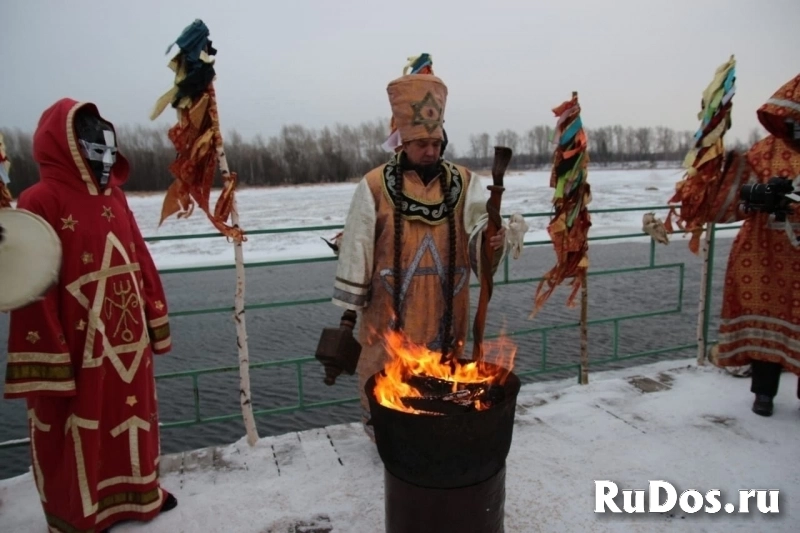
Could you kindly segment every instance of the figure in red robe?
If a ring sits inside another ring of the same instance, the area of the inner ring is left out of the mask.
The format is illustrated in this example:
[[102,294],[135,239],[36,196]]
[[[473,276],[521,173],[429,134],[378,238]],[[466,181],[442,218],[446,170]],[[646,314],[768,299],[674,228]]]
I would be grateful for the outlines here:
[[[763,416],[772,416],[774,407],[773,400],[777,393],[782,370],[798,376],[797,398],[800,398],[800,204],[786,201],[788,193],[794,190],[800,191],[800,74],[783,85],[757,112],[758,119],[769,135],[756,143],[745,153],[733,151],[729,153],[718,188],[709,197],[711,203],[708,222],[727,223],[745,220],[732,244],[725,276],[718,344],[712,349],[711,360],[723,367],[737,367],[750,364],[752,369],[751,391],[755,396],[752,411]],[[757,185],[754,195],[745,192],[744,205],[739,200],[743,185]],[[774,191],[770,192],[765,188],[768,183]],[[750,209],[741,209],[748,204]]]
[[129,163],[118,151],[114,126],[101,117],[95,105],[62,98],[43,113],[33,139],[34,157],[40,168],[40,181],[20,194],[17,206],[46,218],[59,234],[64,256],[58,282],[39,301],[11,312],[4,398],[26,400],[33,472],[49,531],[69,533],[104,530],[123,520],[147,521],[178,504],[174,497],[159,486],[158,474],[160,449],[158,411],[152,354],[165,354],[171,347],[167,305],[160,278],[120,186],[128,179]]

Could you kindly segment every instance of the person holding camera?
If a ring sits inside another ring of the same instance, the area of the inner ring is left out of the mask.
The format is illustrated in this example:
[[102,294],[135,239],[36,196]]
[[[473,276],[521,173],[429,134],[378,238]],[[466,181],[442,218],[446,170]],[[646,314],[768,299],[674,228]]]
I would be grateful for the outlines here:
[[757,415],[772,416],[773,400],[777,393],[782,370],[798,375],[797,396],[800,400],[800,224],[800,198],[795,191],[800,190],[800,74],[778,90],[757,112],[758,120],[770,135],[756,143],[745,153],[732,151],[727,154],[719,187],[713,196],[709,222],[728,223],[744,220],[732,246],[726,270],[718,343],[712,350],[711,359],[719,367],[751,366],[751,391],[756,396],[752,408]]

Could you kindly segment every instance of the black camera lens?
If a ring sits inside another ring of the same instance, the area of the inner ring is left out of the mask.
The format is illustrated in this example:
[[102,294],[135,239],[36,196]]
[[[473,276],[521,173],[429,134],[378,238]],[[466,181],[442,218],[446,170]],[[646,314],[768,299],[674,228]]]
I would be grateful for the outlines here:
[[740,198],[741,200],[753,205],[761,205],[765,203],[767,194],[767,185],[763,184],[746,184],[740,188]]
[[793,180],[775,176],[770,178],[766,184],[762,183],[751,183],[741,186],[739,193],[740,199],[746,212],[755,211],[764,213],[775,214],[776,220],[780,221],[784,219],[788,203],[787,195],[791,194],[794,189]]

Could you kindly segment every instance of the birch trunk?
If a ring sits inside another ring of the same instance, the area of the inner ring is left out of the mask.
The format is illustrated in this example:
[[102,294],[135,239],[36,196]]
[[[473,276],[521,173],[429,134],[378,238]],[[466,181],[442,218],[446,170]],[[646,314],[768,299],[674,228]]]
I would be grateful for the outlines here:
[[[240,403],[248,444],[253,447],[259,438],[257,433],[251,398],[249,367],[249,354],[246,331],[244,298],[245,292],[245,276],[242,245],[241,239],[234,240],[234,249],[237,281],[236,286],[234,308],[234,320],[236,324],[240,375]],[[223,144],[215,91],[212,83],[208,89],[211,99],[209,106],[213,108],[210,113],[211,118],[218,131],[217,156],[219,168],[225,184],[230,180],[230,172]],[[239,221],[235,191],[232,194],[231,221],[234,226],[239,227]]]
[[[259,439],[252,407],[249,368],[249,351],[247,341],[244,300],[245,288],[245,277],[242,244],[238,239],[234,244],[234,249],[237,277],[234,307],[234,319],[237,331],[237,343],[239,355],[240,383],[240,403],[247,437],[247,441],[250,446],[254,446]],[[231,221],[234,226],[239,226],[239,218],[235,198],[231,212]],[[220,162],[220,167],[223,167],[224,155]]]
[[702,266],[700,293],[698,307],[697,330],[697,341],[698,345],[697,360],[697,364],[701,366],[705,365],[707,346],[706,347],[707,340],[705,337],[704,325],[708,295],[707,292],[707,281],[709,273],[709,250],[710,236],[714,228],[714,223],[707,224],[702,244],[703,268]]
[[[241,240],[235,240],[234,249],[237,278],[234,307],[234,320],[236,324],[240,377],[240,404],[246,431],[247,441],[250,446],[254,446],[258,439],[258,435],[252,408],[249,368],[249,354],[246,329],[244,300],[245,290],[245,276],[242,245]],[[220,142],[217,148],[217,153],[220,170],[225,181],[229,179],[230,172],[222,143]],[[239,219],[236,201],[234,192],[231,213],[231,221],[234,226],[239,227]]]
[[584,271],[582,275],[581,300],[580,333],[581,337],[580,342],[580,384],[584,385],[588,384],[588,368],[589,364],[588,347],[588,298],[587,275]]

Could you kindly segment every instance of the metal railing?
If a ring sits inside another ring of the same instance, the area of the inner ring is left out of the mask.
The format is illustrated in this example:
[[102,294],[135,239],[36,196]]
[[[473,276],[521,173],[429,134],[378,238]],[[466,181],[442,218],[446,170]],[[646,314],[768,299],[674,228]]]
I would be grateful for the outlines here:
[[[697,348],[697,341],[629,354],[620,354],[619,338],[620,324],[630,320],[683,313],[685,263],[656,264],[656,243],[650,239],[649,261],[645,265],[630,267],[588,271],[588,277],[616,276],[637,272],[663,270],[678,272],[678,296],[676,305],[669,308],[640,313],[589,319],[588,325],[612,324],[613,330],[611,354],[606,358],[590,360],[592,367],[639,358],[648,357]],[[239,365],[231,365],[166,373],[155,376],[158,381],[185,379],[191,380],[193,397],[193,416],[187,419],[161,422],[161,428],[176,428],[241,419],[241,411],[214,416],[203,416],[200,408],[201,378],[208,375],[239,372]],[[312,364],[317,371],[319,364],[313,356],[274,361],[251,363],[250,369],[274,369],[292,366],[296,373],[296,403],[293,405],[253,410],[255,416],[283,414],[300,410],[319,409],[359,401],[356,396],[324,401],[307,401],[303,385],[303,370],[305,365]],[[548,340],[551,332],[580,327],[579,321],[524,329],[503,333],[507,337],[541,335],[540,361],[537,368],[516,373],[521,377],[574,370],[578,373],[581,367],[578,362],[552,366],[548,364]],[[247,303],[245,307],[247,311],[293,306],[330,304],[330,294],[320,298],[263,303]],[[337,261],[336,256],[245,263],[245,268],[260,268]],[[342,229],[343,225],[325,225],[248,231],[248,235],[261,235],[328,231]],[[708,278],[703,290],[710,295],[713,278],[715,232],[738,229],[739,225],[720,228],[713,227],[710,237]],[[506,256],[500,280],[495,279],[495,287],[540,282],[541,277],[510,279],[509,260]],[[235,265],[219,265],[160,269],[159,274],[164,275],[234,269]],[[662,205],[590,210],[591,215],[614,213],[663,211],[670,207]],[[169,313],[171,317],[224,313],[232,313],[232,306],[181,310]],[[146,242],[217,238],[224,237],[218,233],[147,237]],[[589,241],[608,241],[647,237],[643,232],[591,237]],[[28,438],[0,443],[0,450],[28,445]],[[712,305],[707,305],[703,319],[704,338],[707,339]],[[552,246],[550,239],[524,242],[525,247]],[[550,211],[522,214],[526,218],[551,217]],[[498,338],[500,334],[486,335],[486,339]],[[479,288],[479,283],[472,283],[469,288]]]

